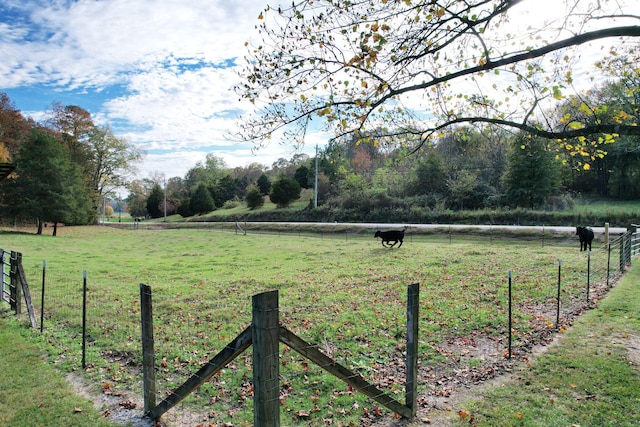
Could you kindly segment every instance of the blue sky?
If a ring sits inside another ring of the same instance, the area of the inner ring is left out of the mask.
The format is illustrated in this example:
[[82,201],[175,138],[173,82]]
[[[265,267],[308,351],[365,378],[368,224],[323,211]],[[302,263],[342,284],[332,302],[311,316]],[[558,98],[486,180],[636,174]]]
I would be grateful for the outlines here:
[[[240,81],[236,70],[245,52],[244,42],[250,38],[259,14],[266,6],[266,0],[76,0],[1,0],[0,5],[0,92],[6,92],[25,116],[40,120],[53,102],[79,106],[89,111],[97,124],[112,126],[117,135],[128,140],[147,154],[139,166],[138,179],[160,174],[183,177],[187,170],[211,153],[223,158],[230,168],[256,162],[269,166],[280,157],[289,158],[295,153],[293,148],[274,143],[254,153],[250,144],[238,144],[225,139],[223,135],[234,127],[237,115],[245,109],[231,87]],[[303,151],[312,154],[319,140],[307,144]]]

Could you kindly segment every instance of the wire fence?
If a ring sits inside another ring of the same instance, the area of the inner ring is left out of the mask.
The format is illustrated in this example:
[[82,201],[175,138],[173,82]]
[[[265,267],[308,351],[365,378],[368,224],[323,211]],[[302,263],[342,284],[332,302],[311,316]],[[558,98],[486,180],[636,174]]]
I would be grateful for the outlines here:
[[[115,395],[127,389],[138,395],[153,393],[159,402],[222,351],[251,324],[252,312],[249,301],[256,289],[248,284],[227,289],[229,295],[218,295],[215,300],[199,298],[197,284],[193,294],[175,294],[164,290],[154,293],[155,384],[153,390],[145,389],[140,380],[142,363],[140,294],[137,285],[112,274],[112,287],[94,286],[91,272],[78,269],[74,278],[43,261],[40,266],[31,265],[30,271],[41,269],[41,275],[29,276],[29,283],[52,361],[74,370],[83,367],[88,377],[99,381],[102,392]],[[447,396],[459,382],[477,382],[510,368],[509,357],[526,355],[535,345],[548,342],[556,331],[568,326],[582,311],[596,304],[628,266],[637,250],[637,234],[629,233],[612,238],[609,244],[584,254],[576,263],[553,258],[533,271],[513,272],[513,299],[507,297],[507,270],[502,277],[486,277],[497,284],[495,289],[464,289],[465,300],[452,300],[446,296],[448,281],[465,288],[465,277],[445,277],[422,286],[436,289],[434,294],[426,293],[421,300],[419,395]],[[284,301],[279,310],[281,323],[294,333],[304,337],[310,348],[317,349],[393,396],[402,393],[406,377],[404,358],[405,315],[406,305],[402,291],[364,289],[368,284],[352,284],[344,292],[344,298],[325,302],[316,294],[294,301]],[[381,415],[380,407],[367,401],[338,379],[328,379],[322,368],[309,363],[289,346],[280,347],[280,387],[278,399],[290,425],[310,420],[329,404],[332,417],[365,416],[372,420]],[[249,423],[253,406],[252,353],[244,351],[238,358],[202,383],[194,394],[181,403],[183,411],[195,405],[206,409],[204,417],[209,420],[226,420],[241,414]],[[320,233],[294,232],[300,238],[372,239],[371,232]],[[508,302],[513,304],[513,324],[508,328],[505,313]],[[350,295],[370,293],[372,304],[351,299]],[[217,230],[234,233],[253,232],[234,227]],[[417,243],[434,237],[418,235],[408,238]],[[373,312],[381,300],[385,306],[384,314]],[[532,241],[542,246],[552,235]],[[269,236],[286,235],[283,231],[268,231]],[[429,399],[418,399],[418,404],[427,405]]]

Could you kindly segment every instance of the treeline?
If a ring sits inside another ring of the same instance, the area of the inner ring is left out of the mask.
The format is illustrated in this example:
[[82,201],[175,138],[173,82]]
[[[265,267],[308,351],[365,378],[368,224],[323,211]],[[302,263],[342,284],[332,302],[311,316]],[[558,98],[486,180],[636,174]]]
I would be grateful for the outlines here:
[[0,93],[0,161],[14,168],[12,173],[0,183],[0,213],[6,221],[35,222],[38,226],[38,234],[42,233],[43,224],[51,222],[54,226],[54,234],[58,223],[75,225],[93,223],[101,210],[105,196],[115,188],[128,184],[130,174],[141,155],[130,143],[114,135],[109,127],[95,125],[89,112],[77,106],[55,103],[48,109],[45,119],[41,123],[25,118],[5,93]]
[[[310,220],[365,221],[395,220],[424,222],[453,217],[451,213],[463,210],[560,210],[570,207],[577,196],[596,197],[624,200],[640,198],[640,142],[637,136],[603,135],[597,139],[548,140],[506,130],[496,126],[468,126],[450,130],[432,141],[425,141],[417,151],[415,141],[398,140],[391,144],[381,145],[371,134],[354,135],[329,142],[315,159],[300,154],[289,160],[281,159],[269,167],[258,164],[233,169],[225,167],[224,162],[212,155],[189,171],[184,178],[174,177],[166,182],[166,206],[163,184],[156,179],[132,183],[128,205],[133,215],[159,217],[165,213],[186,216],[200,215],[213,210],[245,203],[252,209],[251,218]],[[602,121],[605,115],[614,120],[635,120],[638,116],[640,78],[637,70],[624,78],[565,101],[544,120],[556,122],[558,127],[573,127],[578,117],[587,122]],[[317,179],[317,209],[313,200],[309,200],[309,209],[295,213],[259,213],[266,196],[283,208],[300,197],[301,190],[314,188]],[[599,105],[595,111],[585,105]],[[493,212],[494,222],[501,222]]]

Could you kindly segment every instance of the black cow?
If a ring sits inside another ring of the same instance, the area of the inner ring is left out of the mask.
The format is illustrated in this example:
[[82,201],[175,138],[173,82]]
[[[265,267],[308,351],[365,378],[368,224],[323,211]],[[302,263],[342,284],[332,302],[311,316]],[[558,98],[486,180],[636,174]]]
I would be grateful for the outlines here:
[[594,238],[594,233],[592,229],[587,227],[581,226],[576,227],[576,233],[579,237],[580,243],[580,251],[586,251],[588,246],[589,252],[591,249],[591,245]]
[[398,249],[402,246],[404,234],[406,227],[402,230],[376,231],[374,238],[380,237],[382,240],[382,245],[386,247],[393,247],[399,242]]

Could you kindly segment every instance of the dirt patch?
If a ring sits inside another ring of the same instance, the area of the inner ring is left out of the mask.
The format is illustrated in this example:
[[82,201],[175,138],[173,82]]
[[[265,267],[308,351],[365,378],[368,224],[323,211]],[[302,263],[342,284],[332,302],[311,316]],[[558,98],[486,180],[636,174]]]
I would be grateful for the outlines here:
[[122,425],[129,425],[133,427],[154,427],[154,423],[150,420],[142,417],[143,401],[124,395],[117,395],[105,393],[99,390],[79,375],[75,373],[71,373],[66,376],[67,382],[71,385],[76,393],[82,397],[90,401],[97,410],[101,412],[102,416]]
[[628,354],[627,355],[628,359],[636,368],[640,370],[640,336],[630,335],[627,344],[627,350]]

